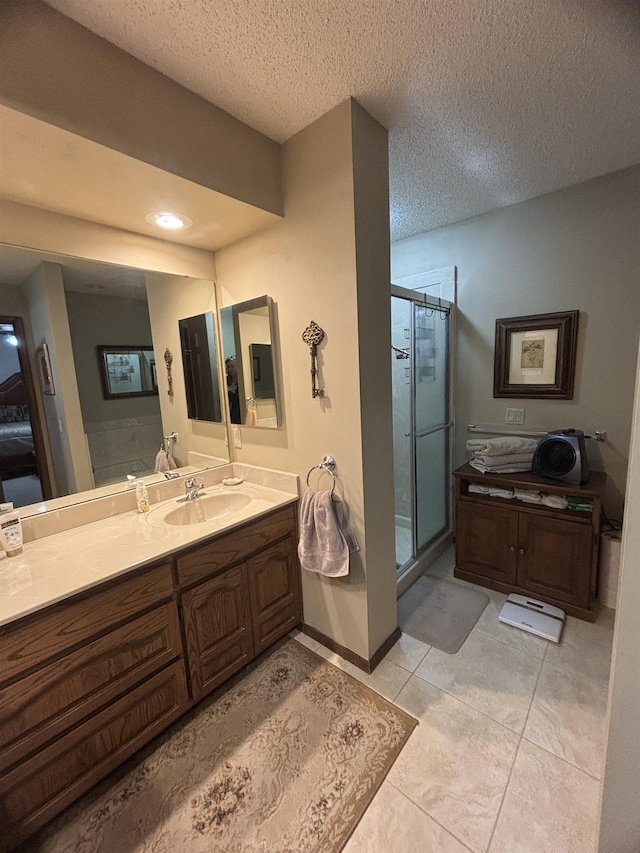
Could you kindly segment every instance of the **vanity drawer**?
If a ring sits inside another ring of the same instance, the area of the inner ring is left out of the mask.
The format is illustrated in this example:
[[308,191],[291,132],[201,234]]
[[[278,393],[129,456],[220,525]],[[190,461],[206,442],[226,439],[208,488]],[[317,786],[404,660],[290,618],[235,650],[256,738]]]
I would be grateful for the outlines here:
[[295,532],[296,526],[295,505],[290,505],[260,520],[249,522],[246,526],[215,539],[210,544],[202,546],[183,557],[177,559],[178,576],[180,585],[184,587],[190,586],[210,576],[227,567],[241,562],[251,555],[271,544]]
[[0,683],[18,676],[93,637],[98,636],[140,612],[147,610],[173,596],[174,589],[170,564],[165,564],[123,580],[70,603],[61,603],[17,622],[0,627]]
[[181,654],[181,640],[176,603],[172,601],[140,617],[22,679],[0,690],[0,767],[7,768],[28,754],[33,752],[118,696],[127,691]]
[[187,709],[188,697],[183,662],[177,661],[36,755],[0,777],[0,825],[4,828],[0,840],[0,851],[9,850],[18,842],[32,833],[149,741]]

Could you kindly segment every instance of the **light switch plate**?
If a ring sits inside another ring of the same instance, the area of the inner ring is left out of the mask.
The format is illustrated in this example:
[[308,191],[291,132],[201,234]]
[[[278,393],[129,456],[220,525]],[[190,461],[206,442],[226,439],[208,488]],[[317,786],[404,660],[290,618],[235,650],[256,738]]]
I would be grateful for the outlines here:
[[506,408],[505,419],[505,423],[510,424],[518,424],[520,425],[524,424],[525,416],[525,412],[524,408]]
[[242,443],[241,432],[238,426],[233,426],[232,428],[233,440],[233,444],[235,448],[242,449]]

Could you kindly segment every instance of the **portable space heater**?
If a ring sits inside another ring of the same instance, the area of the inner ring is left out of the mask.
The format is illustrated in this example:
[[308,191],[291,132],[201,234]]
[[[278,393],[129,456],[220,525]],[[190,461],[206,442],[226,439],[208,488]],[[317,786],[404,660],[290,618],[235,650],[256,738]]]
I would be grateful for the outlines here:
[[589,472],[584,435],[583,431],[574,429],[563,429],[550,432],[541,439],[534,453],[532,467],[534,472],[541,476],[564,482],[571,485],[580,485],[588,481]]

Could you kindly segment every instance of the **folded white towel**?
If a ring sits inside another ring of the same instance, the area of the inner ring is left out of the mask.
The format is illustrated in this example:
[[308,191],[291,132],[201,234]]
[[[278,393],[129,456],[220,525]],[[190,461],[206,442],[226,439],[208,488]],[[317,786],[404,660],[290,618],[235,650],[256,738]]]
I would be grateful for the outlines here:
[[537,448],[538,442],[536,439],[532,439],[517,437],[506,436],[492,439],[472,439],[467,441],[466,445],[466,449],[473,452],[478,451],[484,455],[499,456],[505,454],[515,453],[532,452]]
[[167,451],[161,448],[156,457],[154,471],[156,473],[164,473],[177,468],[176,463],[172,455]]
[[542,504],[553,508],[560,509],[566,509],[568,505],[568,502],[565,496],[559,495],[552,495],[544,493],[543,492],[541,500]]
[[473,457],[485,465],[492,468],[508,465],[513,466],[527,463],[531,465],[533,458],[533,452],[506,454],[496,456],[488,454],[483,454],[476,450]]
[[479,460],[474,458],[468,463],[477,470],[483,473],[513,473],[531,471],[531,463],[518,463],[498,466],[486,465]]
[[490,486],[486,485],[471,483],[468,487],[468,493],[489,494],[490,492]]
[[518,489],[519,488],[514,488],[514,498],[521,501],[528,503],[540,503],[542,498],[541,493],[538,491]]
[[489,493],[490,496],[494,497],[498,497],[506,499],[511,499],[514,497],[514,493],[512,489],[505,489],[497,487],[491,487]]
[[349,554],[360,549],[355,536],[346,519],[342,502],[332,496],[329,490],[317,492],[307,488],[302,498],[300,512],[300,537],[298,547],[298,554],[301,566],[306,570],[320,573],[327,576],[336,577],[348,574],[349,568]]

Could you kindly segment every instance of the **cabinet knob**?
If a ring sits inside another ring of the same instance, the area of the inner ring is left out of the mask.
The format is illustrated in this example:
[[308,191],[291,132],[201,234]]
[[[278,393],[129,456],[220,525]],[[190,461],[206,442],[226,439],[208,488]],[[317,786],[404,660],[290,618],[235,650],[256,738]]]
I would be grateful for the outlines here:
[[524,555],[525,553],[525,549],[520,547],[519,552],[520,555]]
[[511,545],[509,549],[510,551],[511,552],[515,552],[516,550],[515,546]]

